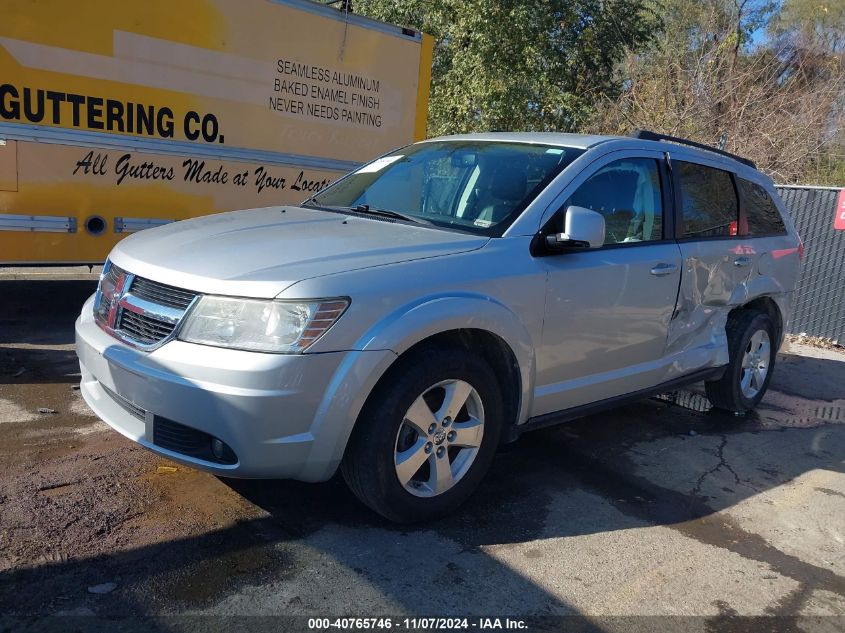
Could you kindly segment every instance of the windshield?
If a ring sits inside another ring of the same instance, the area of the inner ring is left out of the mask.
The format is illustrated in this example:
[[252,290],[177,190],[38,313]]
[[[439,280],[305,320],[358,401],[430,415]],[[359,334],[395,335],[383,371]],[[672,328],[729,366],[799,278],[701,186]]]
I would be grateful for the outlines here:
[[411,145],[369,163],[310,199],[309,204],[327,207],[349,207],[371,212],[390,211],[427,224],[466,231],[482,235],[501,236],[505,230],[554,177],[584,150],[535,144],[474,141],[437,141]]

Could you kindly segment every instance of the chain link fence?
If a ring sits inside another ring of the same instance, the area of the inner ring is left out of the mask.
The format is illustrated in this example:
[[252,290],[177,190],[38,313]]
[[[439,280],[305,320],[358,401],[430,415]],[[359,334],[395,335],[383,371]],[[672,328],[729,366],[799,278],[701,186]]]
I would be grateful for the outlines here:
[[796,186],[777,186],[778,190],[805,245],[805,255],[796,292],[794,312],[789,332],[795,334],[805,334],[834,340],[841,344],[845,342],[845,230],[835,230],[834,223],[842,189],[830,187]]

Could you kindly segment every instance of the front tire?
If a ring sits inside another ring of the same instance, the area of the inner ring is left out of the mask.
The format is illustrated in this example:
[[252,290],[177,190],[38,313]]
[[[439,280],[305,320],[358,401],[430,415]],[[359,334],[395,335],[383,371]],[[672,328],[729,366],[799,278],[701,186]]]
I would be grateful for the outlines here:
[[704,382],[707,396],[715,407],[739,413],[744,413],[753,409],[762,399],[767,389],[774,368],[776,356],[776,328],[768,315],[754,310],[742,309],[731,314],[726,327],[728,340],[730,363],[720,380]]
[[410,353],[397,361],[370,396],[360,414],[341,465],[341,471],[349,487],[362,502],[389,520],[405,523],[430,520],[454,511],[472,494],[488,469],[498,444],[503,420],[503,403],[497,379],[488,364],[478,356],[465,350],[443,347],[433,347]]

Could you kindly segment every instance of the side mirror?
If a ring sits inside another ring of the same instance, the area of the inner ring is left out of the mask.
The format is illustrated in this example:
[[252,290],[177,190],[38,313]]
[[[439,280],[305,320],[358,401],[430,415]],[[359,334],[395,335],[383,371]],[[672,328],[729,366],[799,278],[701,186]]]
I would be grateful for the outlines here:
[[561,251],[577,249],[599,248],[604,244],[605,236],[605,219],[601,214],[586,208],[577,206],[570,206],[566,209],[565,218],[565,232],[546,236],[546,245],[550,251]]

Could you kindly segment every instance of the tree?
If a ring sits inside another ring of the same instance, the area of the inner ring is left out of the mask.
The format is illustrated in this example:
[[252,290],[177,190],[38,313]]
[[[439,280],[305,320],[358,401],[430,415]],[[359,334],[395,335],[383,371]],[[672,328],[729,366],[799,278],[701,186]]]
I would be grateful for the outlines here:
[[[785,0],[781,10],[769,23],[768,30],[777,46],[794,59],[800,59],[805,72],[811,73],[817,81],[841,85],[845,80],[845,0]],[[808,161],[807,170],[803,177],[804,182],[815,184],[845,185],[845,125],[845,86],[836,96],[831,107],[832,111],[828,122],[825,141],[815,156]]]
[[[745,0],[664,0],[665,38],[639,51],[631,51],[621,67],[621,77],[627,88],[617,99],[607,99],[592,127],[622,134],[637,126],[713,144],[725,132],[728,137],[727,149],[750,158],[780,182],[797,182],[812,174],[818,175],[817,162],[831,147],[843,120],[843,97],[845,93],[845,67],[840,39],[830,36],[829,13],[819,12],[819,25],[812,24],[807,0],[787,0],[783,5]],[[767,42],[754,45],[753,34],[767,31],[773,35]]]
[[613,70],[629,49],[640,47],[650,40],[659,29],[660,21],[647,0],[500,0],[496,2],[473,0],[355,0],[355,10],[364,15],[422,30],[436,37],[429,110],[429,135],[493,130],[574,131],[595,115],[594,105],[603,97],[615,98],[622,88]]
[[781,10],[773,17],[768,26],[770,34],[776,37],[787,37],[788,43],[798,41],[805,48],[814,48],[819,51],[835,54],[845,52],[845,0],[784,0]]

